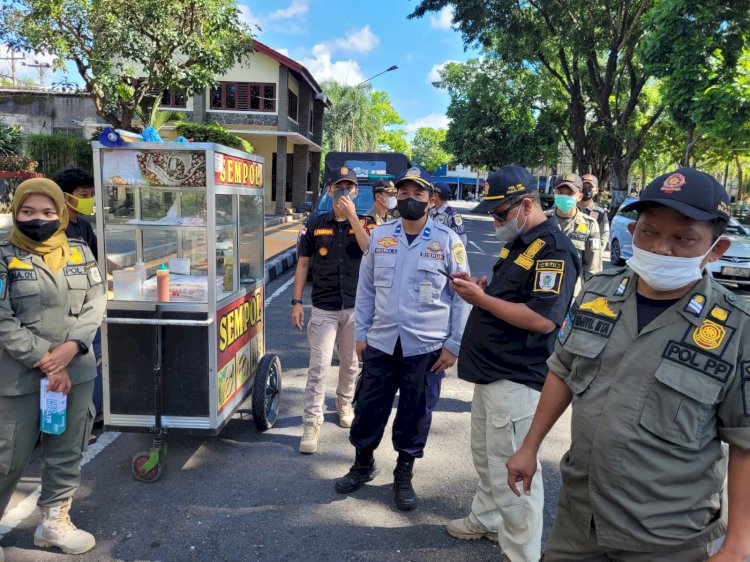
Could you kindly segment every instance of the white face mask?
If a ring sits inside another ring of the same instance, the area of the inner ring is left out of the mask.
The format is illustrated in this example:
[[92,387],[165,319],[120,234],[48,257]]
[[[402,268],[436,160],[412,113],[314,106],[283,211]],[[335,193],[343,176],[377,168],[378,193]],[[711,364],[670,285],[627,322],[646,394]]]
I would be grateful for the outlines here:
[[634,271],[652,288],[658,291],[673,291],[684,287],[702,278],[703,274],[702,262],[711,252],[720,239],[719,237],[704,255],[688,258],[655,254],[639,248],[633,243],[633,257],[627,260],[627,265]]
[[396,208],[397,206],[397,201],[396,197],[391,196],[386,198],[386,206],[388,210],[392,210]]
[[[511,244],[514,240],[520,236],[525,228],[528,218],[528,214],[525,218],[523,225],[518,226],[518,215],[521,211],[519,210],[515,218],[506,222],[505,224],[495,227],[495,236],[500,242],[506,245]],[[521,205],[520,210],[524,209]]]

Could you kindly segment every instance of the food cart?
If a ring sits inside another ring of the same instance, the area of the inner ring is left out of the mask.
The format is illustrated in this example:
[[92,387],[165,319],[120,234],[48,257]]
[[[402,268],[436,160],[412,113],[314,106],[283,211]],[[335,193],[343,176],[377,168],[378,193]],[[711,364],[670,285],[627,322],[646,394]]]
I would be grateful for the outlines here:
[[[162,474],[166,432],[184,431],[211,435],[218,434],[250,394],[254,424],[261,430],[269,429],[278,418],[282,370],[277,355],[265,355],[264,322],[264,241],[263,158],[211,143],[162,143],[134,142],[112,147],[93,142],[96,199],[96,226],[99,242],[99,263],[108,281],[108,301],[102,340],[105,427],[120,431],[151,431],[154,435],[151,448],[134,456],[131,467],[136,478],[152,483]],[[168,297],[157,282],[157,270],[169,279]]]

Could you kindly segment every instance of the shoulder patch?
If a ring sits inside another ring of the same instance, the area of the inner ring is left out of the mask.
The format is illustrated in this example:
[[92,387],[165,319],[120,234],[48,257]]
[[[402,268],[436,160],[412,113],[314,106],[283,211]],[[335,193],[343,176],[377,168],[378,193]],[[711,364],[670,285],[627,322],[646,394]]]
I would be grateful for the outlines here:
[[4,273],[0,273],[0,300],[6,300],[7,294],[7,274],[3,272]]
[[697,317],[701,315],[706,302],[706,297],[702,294],[694,294],[691,298],[685,308],[685,312],[688,312],[692,314]]
[[454,216],[454,221],[456,225],[462,225],[463,221],[462,217],[460,214],[456,213]]
[[547,243],[538,238],[531,243],[522,254],[519,255],[514,261],[514,263],[529,271],[534,264],[534,258],[545,245]]
[[540,260],[536,262],[535,275],[535,282],[532,292],[550,293],[559,294],[563,278],[565,264],[563,260]]

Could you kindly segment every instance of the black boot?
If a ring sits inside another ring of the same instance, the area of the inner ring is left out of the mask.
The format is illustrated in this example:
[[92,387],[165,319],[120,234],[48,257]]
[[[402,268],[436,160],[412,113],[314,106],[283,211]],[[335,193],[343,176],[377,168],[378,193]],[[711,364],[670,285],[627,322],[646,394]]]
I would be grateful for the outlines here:
[[398,509],[406,511],[416,509],[418,502],[417,496],[412,486],[413,467],[415,458],[400,452],[394,474],[394,482],[395,502]]
[[368,482],[372,480],[379,474],[380,470],[374,459],[372,452],[367,452],[357,451],[354,464],[346,475],[336,481],[335,488],[338,493],[345,494],[352,493]]

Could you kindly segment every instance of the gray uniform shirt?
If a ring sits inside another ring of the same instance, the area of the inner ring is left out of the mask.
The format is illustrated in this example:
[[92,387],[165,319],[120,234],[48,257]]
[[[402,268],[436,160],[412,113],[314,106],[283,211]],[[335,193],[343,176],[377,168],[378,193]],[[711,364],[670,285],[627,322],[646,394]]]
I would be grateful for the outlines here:
[[557,215],[554,209],[548,211],[546,215],[555,217],[558,225],[580,253],[583,267],[582,271],[584,280],[588,278],[593,274],[603,270],[601,238],[597,221],[582,212],[578,212],[571,218],[564,218]]
[[619,267],[595,276],[587,283],[561,328],[555,351],[548,361],[550,371],[564,380],[572,392],[571,447],[561,462],[562,486],[559,502],[574,516],[572,522],[588,534],[593,519],[599,546],[634,551],[658,551],[682,549],[705,544],[726,532],[720,517],[722,490],[726,474],[726,460],[720,442],[750,450],[750,308],[706,274],[687,295],[638,332],[635,272]]
[[[103,318],[106,305],[106,294],[102,276],[92,253],[86,244],[77,240],[69,240],[70,254],[67,265],[56,274],[51,273],[41,257],[27,253],[6,241],[0,242],[0,395],[11,396],[39,392],[40,379],[45,375],[33,366],[50,349],[66,341],[79,340],[90,346]],[[74,385],[96,378],[96,363],[92,351],[84,355],[77,355],[68,366],[67,371]]]
[[610,225],[606,210],[602,207],[594,203],[591,207],[579,207],[579,210],[597,221],[599,227],[602,251],[605,249],[609,240],[610,232]]

